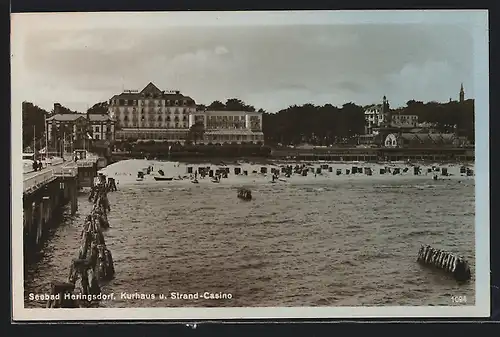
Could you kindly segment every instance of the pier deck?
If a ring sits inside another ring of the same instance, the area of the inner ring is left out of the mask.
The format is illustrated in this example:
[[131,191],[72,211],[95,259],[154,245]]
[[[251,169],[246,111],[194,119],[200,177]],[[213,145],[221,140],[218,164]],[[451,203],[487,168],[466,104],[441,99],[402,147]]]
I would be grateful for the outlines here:
[[75,214],[78,208],[77,189],[82,186],[82,180],[85,186],[91,186],[93,179],[97,173],[97,162],[99,158],[95,156],[89,156],[86,158],[75,161],[69,158],[62,162],[55,163],[35,172],[27,172],[23,174],[23,225],[26,243],[25,247],[39,246],[51,220],[55,211],[68,203],[71,205],[71,214]]
[[48,166],[39,171],[28,172],[23,174],[23,194],[28,194],[55,180],[59,177],[74,177],[78,176],[78,167],[92,167],[97,162],[98,158],[96,157],[91,157],[78,161],[77,162],[68,160],[57,164]]

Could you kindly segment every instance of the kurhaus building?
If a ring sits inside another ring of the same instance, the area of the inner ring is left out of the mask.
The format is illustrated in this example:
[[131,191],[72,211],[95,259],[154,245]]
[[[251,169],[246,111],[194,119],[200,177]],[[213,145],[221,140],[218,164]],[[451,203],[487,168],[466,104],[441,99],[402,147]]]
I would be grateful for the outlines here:
[[116,133],[116,139],[128,139],[130,138],[139,139],[176,140],[180,141],[186,138],[189,129],[188,120],[189,114],[196,111],[195,101],[191,98],[182,94],[178,91],[163,91],[157,88],[151,81],[141,92],[128,90],[118,95],[113,96],[110,100],[109,109],[109,114],[116,122],[119,129]]
[[136,139],[141,140],[162,140],[182,143],[188,139],[190,127],[196,123],[204,124],[204,137],[198,143],[220,143],[263,142],[262,123],[262,114],[255,112],[233,111],[197,111],[195,102],[191,97],[183,95],[178,91],[162,91],[150,82],[143,90],[137,91],[128,90],[111,98],[109,106],[109,115],[115,120],[118,127],[116,134],[116,140]]

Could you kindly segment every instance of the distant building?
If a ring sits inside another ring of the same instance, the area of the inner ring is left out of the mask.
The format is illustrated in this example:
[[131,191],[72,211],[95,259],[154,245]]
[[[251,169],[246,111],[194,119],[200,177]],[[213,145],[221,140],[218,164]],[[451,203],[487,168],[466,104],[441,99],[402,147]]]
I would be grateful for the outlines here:
[[[383,98],[382,104],[374,104],[366,107],[364,112],[365,118],[365,135],[378,135],[382,128],[399,128],[403,129],[408,128],[415,128],[418,124],[418,116],[414,115],[409,115],[393,114],[391,110],[386,95]],[[371,136],[366,136],[365,139],[369,139],[374,138]]]
[[[440,133],[435,130],[437,126],[435,123],[420,123],[417,115],[407,115],[394,112],[390,110],[389,103],[385,95],[381,104],[372,105],[367,107],[365,111],[366,133],[358,138],[358,144],[363,145],[371,145],[375,144],[386,147],[410,147],[417,146],[421,147],[434,146],[466,146],[468,143],[465,137],[458,137],[456,127],[454,133]],[[459,97],[459,102],[464,102],[465,98],[463,83],[460,88]]]
[[404,148],[418,147],[422,148],[437,147],[458,147],[467,145],[465,139],[457,137],[455,134],[429,133],[392,133],[387,135],[384,141],[384,147],[391,148]]
[[203,142],[216,144],[231,143],[256,143],[264,141],[264,135],[262,131],[262,113],[258,112],[234,111],[200,111],[190,114],[189,119],[189,127],[196,123],[203,123],[204,129],[204,137]]
[[189,131],[188,118],[189,114],[196,112],[196,103],[191,97],[183,95],[180,91],[166,91],[158,89],[151,81],[142,91],[127,90],[122,93],[111,98],[109,104],[109,115],[116,120],[118,128],[116,135],[117,139],[126,139],[130,138],[154,140],[162,140],[185,141]]
[[409,115],[393,114],[391,120],[391,126],[393,127],[406,128],[414,128],[418,126],[418,116],[416,115]]
[[367,135],[374,134],[374,128],[380,127],[384,121],[383,104],[374,104],[366,107],[364,112],[365,118],[365,134]]
[[382,103],[368,106],[365,110],[365,134],[358,137],[358,145],[382,145],[386,136],[391,133],[396,133],[407,132],[411,129],[417,127],[418,123],[418,116],[414,115],[409,115],[393,114],[390,108],[389,102],[386,96],[383,96]]
[[183,143],[189,139],[190,128],[196,123],[203,124],[203,139],[197,142],[202,143],[221,143],[264,142],[264,137],[262,131],[262,113],[238,111],[208,111],[204,108],[197,111],[197,105],[191,97],[183,95],[178,91],[163,91],[157,88],[153,83],[149,83],[142,91],[126,91],[111,98],[109,108],[109,114],[116,122],[119,129],[116,132],[116,139],[123,140],[131,139],[142,140],[159,140]]
[[71,146],[74,148],[83,148],[91,140],[97,143],[103,142],[109,144],[113,142],[115,138],[115,121],[106,114],[91,114],[69,113],[59,113],[59,106],[56,102],[54,105],[54,115],[46,119],[47,140],[50,148],[59,149],[61,142],[64,142],[66,146]]

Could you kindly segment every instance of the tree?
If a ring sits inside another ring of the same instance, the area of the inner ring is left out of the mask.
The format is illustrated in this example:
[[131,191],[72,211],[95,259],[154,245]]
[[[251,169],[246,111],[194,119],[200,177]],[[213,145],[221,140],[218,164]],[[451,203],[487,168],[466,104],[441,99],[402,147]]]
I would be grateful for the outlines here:
[[45,139],[44,141],[45,131],[45,117],[48,117],[49,113],[45,110],[30,102],[22,102],[22,134],[23,148],[29,147],[33,147],[33,143],[34,137],[37,141],[37,148],[44,147]]
[[202,140],[204,136],[205,129],[204,128],[204,124],[201,122],[195,122],[190,128],[188,134],[188,139],[192,140],[195,145],[196,143],[197,140]]
[[105,102],[100,102],[95,104],[90,108],[87,111],[88,114],[107,114],[109,105],[108,101],[103,101]]
[[225,105],[221,102],[217,100],[215,101],[214,101],[209,105],[207,109],[210,110],[224,110],[226,109]]
[[225,110],[232,111],[241,111],[254,112],[255,108],[252,106],[247,104],[241,100],[236,98],[231,98],[227,100],[225,104]]

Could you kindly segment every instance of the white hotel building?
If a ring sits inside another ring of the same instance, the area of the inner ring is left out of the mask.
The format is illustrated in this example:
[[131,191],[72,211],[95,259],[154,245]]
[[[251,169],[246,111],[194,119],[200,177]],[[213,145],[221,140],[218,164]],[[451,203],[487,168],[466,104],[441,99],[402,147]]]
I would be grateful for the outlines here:
[[109,114],[116,122],[117,129],[115,133],[116,140],[136,139],[141,140],[163,140],[183,143],[187,139],[190,127],[196,122],[203,123],[205,131],[202,143],[263,142],[262,123],[262,114],[255,112],[231,111],[196,111],[196,104],[193,99],[182,94],[178,91],[163,91],[157,88],[153,83],[149,83],[141,92],[129,90],[114,96],[110,99]]
[[406,128],[416,128],[418,125],[418,115],[402,115],[397,113],[395,114],[389,113],[389,111],[383,111],[389,109],[388,102],[385,96],[384,96],[382,104],[375,104],[365,107],[364,116],[365,114],[365,135],[378,135],[378,129],[385,124],[387,118],[389,118],[390,122],[389,126],[393,127]]
[[156,87],[153,83],[149,83],[141,92],[129,90],[124,92],[111,98],[108,110],[110,115],[116,122],[117,130],[115,136],[117,140],[124,140],[129,138],[144,139],[157,139],[180,140],[184,139],[189,129],[188,120],[189,113],[195,112],[196,108],[195,101],[189,97],[182,94],[178,91],[162,91]]
[[253,143],[264,142],[264,135],[262,131],[262,113],[256,112],[234,111],[198,111],[189,115],[189,124],[190,126],[197,122],[203,123],[205,131],[204,136],[204,143],[220,144],[227,143]]

